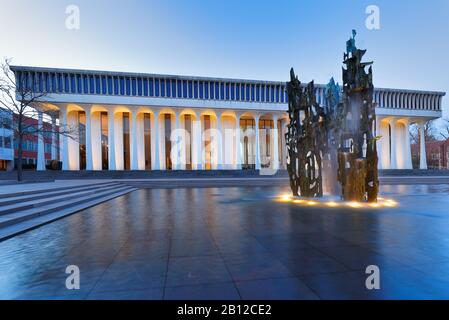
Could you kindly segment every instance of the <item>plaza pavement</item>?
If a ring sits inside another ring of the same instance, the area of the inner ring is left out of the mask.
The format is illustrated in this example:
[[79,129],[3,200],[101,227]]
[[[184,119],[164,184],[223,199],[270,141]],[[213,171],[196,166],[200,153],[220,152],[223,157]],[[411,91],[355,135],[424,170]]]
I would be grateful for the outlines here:
[[[225,188],[143,189],[135,191],[0,243],[0,297],[4,299],[445,299],[449,298],[449,279],[446,271],[449,266],[449,246],[448,185],[391,185],[381,187],[382,195],[397,200],[400,205],[395,208],[367,209],[307,207],[273,201],[275,196],[288,191],[288,187],[235,187]],[[80,266],[81,290],[68,290],[65,286],[67,264]],[[365,268],[373,264],[379,266],[381,274],[381,290],[367,290]]]

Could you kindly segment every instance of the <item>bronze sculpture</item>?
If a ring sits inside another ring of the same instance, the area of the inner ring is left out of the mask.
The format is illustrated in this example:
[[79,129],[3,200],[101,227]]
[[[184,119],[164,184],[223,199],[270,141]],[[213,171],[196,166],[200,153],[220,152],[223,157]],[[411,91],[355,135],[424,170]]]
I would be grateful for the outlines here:
[[[361,62],[366,50],[357,49],[355,45],[355,31],[353,31],[353,37],[347,41],[343,62],[347,68],[343,68],[343,90],[340,98],[340,87],[331,79],[326,89],[326,106],[322,107],[316,102],[314,85],[313,80],[304,88],[291,68],[290,75],[291,80],[287,84],[287,88],[289,103],[288,113],[290,122],[287,129],[286,138],[289,158],[287,164],[293,194],[308,197],[318,197],[323,195],[323,172],[327,173],[324,178],[330,192],[336,192],[336,181],[340,184],[341,195],[344,200],[373,202],[377,200],[378,188],[377,155],[375,129],[375,104],[373,100],[372,62]],[[364,70],[369,65],[368,73]]]

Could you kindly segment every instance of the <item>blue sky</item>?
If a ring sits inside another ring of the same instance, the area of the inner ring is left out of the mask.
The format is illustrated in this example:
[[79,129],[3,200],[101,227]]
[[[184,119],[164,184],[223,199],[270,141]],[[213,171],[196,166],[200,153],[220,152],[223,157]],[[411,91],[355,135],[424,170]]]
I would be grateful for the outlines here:
[[[66,1],[56,0],[1,0],[0,27],[2,34],[0,42],[0,56],[13,57],[13,64],[56,67],[95,69],[275,80],[287,81],[290,67],[294,67],[302,81],[314,80],[318,83],[326,83],[332,75],[340,82],[342,53],[353,28],[358,30],[357,47],[368,49],[366,58],[374,61],[374,86],[399,88],[449,91],[449,0],[384,1],[342,0],[289,1],[239,0],[129,1],[105,0]],[[66,5],[75,4],[80,8],[80,30],[69,30],[65,27]],[[368,30],[365,26],[365,7],[376,4],[380,10],[380,30]],[[443,100],[445,106],[449,106],[449,96]]]

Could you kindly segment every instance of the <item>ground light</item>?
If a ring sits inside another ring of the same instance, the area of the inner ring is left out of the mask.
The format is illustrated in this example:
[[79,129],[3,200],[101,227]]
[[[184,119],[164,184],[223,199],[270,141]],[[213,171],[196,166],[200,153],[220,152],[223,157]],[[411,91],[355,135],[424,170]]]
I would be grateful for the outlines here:
[[358,209],[375,208],[373,209],[389,207],[394,207],[398,206],[398,202],[392,199],[388,199],[383,197],[378,197],[378,201],[374,203],[363,202],[349,201],[342,201],[338,200],[334,197],[329,197],[325,196],[321,198],[317,198],[311,199],[302,197],[298,197],[287,194],[283,194],[276,197],[277,202],[291,203],[296,205],[305,206],[327,207],[334,208],[345,208],[343,207]]

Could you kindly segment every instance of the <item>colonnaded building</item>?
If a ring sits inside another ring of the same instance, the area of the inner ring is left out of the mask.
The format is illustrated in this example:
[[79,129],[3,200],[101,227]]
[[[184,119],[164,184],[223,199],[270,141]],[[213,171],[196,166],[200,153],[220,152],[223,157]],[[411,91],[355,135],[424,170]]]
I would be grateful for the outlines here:
[[[58,110],[59,119],[52,118],[53,125],[68,126],[78,128],[78,139],[52,136],[51,159],[61,159],[63,170],[185,170],[285,168],[287,159],[284,136],[288,122],[287,113],[288,106],[285,82],[131,73],[13,66],[17,84],[33,87],[32,91],[48,93],[41,99],[42,108]],[[379,169],[412,169],[409,124],[416,123],[423,127],[426,121],[441,117],[443,92],[375,88],[374,93],[377,118],[377,134],[383,137],[378,141]],[[45,170],[44,142],[38,144],[37,170]],[[316,99],[321,106],[325,103],[325,85],[316,85]],[[421,130],[421,157],[420,168],[426,168],[425,144],[423,130]],[[38,121],[45,121],[41,115]],[[178,135],[172,132],[185,132]]]

